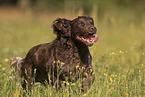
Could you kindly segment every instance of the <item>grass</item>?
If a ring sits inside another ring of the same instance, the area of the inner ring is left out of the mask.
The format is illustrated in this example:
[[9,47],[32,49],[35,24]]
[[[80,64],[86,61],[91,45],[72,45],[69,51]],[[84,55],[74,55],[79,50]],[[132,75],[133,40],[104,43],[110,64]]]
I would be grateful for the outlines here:
[[9,20],[5,19],[5,20],[0,19],[0,80],[0,97],[14,97],[25,96],[32,97],[30,96],[41,97],[75,97],[73,96],[82,97],[86,96],[89,97],[144,97],[145,95],[145,59],[145,48],[144,44],[145,38],[144,40],[145,34],[145,18],[140,19],[131,12],[126,11],[120,14],[116,10],[115,12],[106,12],[104,17],[96,22],[96,25],[98,29],[99,41],[89,48],[93,57],[93,70],[94,68],[96,78],[95,81],[88,92],[84,94],[79,94],[81,93],[75,91],[80,85],[68,83],[66,88],[63,88],[63,92],[57,92],[50,86],[47,88],[40,84],[35,84],[34,88],[29,92],[27,92],[22,89],[18,80],[19,79],[13,72],[9,65],[10,61],[9,58],[15,56],[25,57],[26,54],[31,47],[38,44],[47,42],[51,42],[55,37],[55,36],[52,32],[51,24],[53,23],[49,21],[48,23],[33,19],[28,19],[13,21],[15,20]]

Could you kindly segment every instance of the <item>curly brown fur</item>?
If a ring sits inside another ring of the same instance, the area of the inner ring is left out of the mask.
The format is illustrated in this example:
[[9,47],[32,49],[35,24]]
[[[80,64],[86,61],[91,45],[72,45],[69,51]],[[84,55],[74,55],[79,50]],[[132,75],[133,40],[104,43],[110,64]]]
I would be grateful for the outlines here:
[[[59,89],[62,85],[62,82],[68,80],[69,82],[73,82],[77,81],[78,77],[83,79],[82,84],[82,91],[85,92],[89,89],[95,78],[95,76],[93,72],[91,63],[92,59],[88,47],[93,45],[93,43],[97,41],[98,37],[97,35],[93,35],[96,33],[96,27],[94,26],[94,22],[92,18],[90,17],[85,16],[81,16],[71,21],[71,20],[60,18],[54,21],[53,24],[54,33],[57,34],[57,38],[53,41],[49,43],[42,44],[32,47],[26,56],[23,60],[21,70],[21,77],[24,78],[22,86],[26,89],[27,84],[29,88],[32,86],[34,78],[36,82],[40,82],[46,86],[45,81]],[[33,72],[36,70],[36,73]]]

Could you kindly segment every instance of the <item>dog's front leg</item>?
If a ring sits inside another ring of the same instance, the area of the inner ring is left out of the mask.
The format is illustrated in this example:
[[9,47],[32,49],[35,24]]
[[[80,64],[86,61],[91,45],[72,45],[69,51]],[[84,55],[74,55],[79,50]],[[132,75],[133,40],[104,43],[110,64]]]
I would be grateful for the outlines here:
[[92,83],[93,83],[95,79],[95,75],[92,69],[92,68],[88,69],[83,73],[83,79],[81,92],[88,92],[86,91],[90,89],[88,88],[90,88]]

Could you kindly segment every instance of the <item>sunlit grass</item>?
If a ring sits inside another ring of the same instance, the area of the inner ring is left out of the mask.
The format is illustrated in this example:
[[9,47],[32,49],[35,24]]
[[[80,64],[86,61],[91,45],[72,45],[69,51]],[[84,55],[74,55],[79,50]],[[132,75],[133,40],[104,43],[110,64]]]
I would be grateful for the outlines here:
[[111,13],[111,14],[107,13],[102,20],[98,20],[96,23],[98,30],[99,39],[97,43],[93,44],[95,45],[90,48],[91,53],[93,57],[93,67],[95,74],[96,78],[92,86],[88,92],[84,94],[79,94],[81,93],[75,91],[80,86],[73,83],[63,82],[67,85],[66,88],[63,88],[63,91],[56,91],[53,87],[48,85],[48,88],[46,88],[42,85],[38,83],[34,86],[30,92],[24,91],[20,85],[19,80],[13,72],[9,65],[10,61],[9,58],[15,56],[25,57],[28,50],[33,46],[41,43],[50,42],[55,39],[55,35],[53,33],[51,26],[52,23],[48,22],[48,23],[35,20],[10,21],[6,20],[0,20],[0,80],[0,97],[17,97],[22,96],[51,97],[57,97],[62,96],[66,97],[71,96],[101,97],[143,97],[145,88],[145,80],[144,82],[145,76],[145,48],[144,44],[145,38],[144,40],[145,34],[145,19],[143,18],[141,22],[136,22],[133,17],[131,17],[132,14],[123,13],[126,15],[119,16],[116,11],[116,14]]

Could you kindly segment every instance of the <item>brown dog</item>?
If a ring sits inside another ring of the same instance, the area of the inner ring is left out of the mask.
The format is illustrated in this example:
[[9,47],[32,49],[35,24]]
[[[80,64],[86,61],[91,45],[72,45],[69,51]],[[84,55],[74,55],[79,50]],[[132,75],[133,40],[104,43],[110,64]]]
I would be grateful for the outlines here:
[[67,80],[67,81],[71,82],[75,82],[78,78],[82,78],[83,79],[82,84],[82,91],[85,92],[89,89],[95,78],[95,76],[93,72],[91,63],[92,59],[92,58],[89,51],[88,46],[92,46],[94,42],[98,41],[98,36],[94,35],[97,31],[95,25],[94,27],[94,22],[92,18],[90,17],[85,16],[81,16],[71,21],[63,18],[60,18],[54,21],[53,26],[54,31],[57,36],[57,37],[54,41],[50,43],[42,44],[32,47],[24,59],[22,60],[20,68],[21,70],[21,77],[24,78],[22,85],[25,89],[27,84],[30,88],[33,83],[33,82],[34,77],[36,82],[40,82],[45,85],[45,81],[46,81],[50,84],[57,87],[58,88],[62,86],[62,82]]

